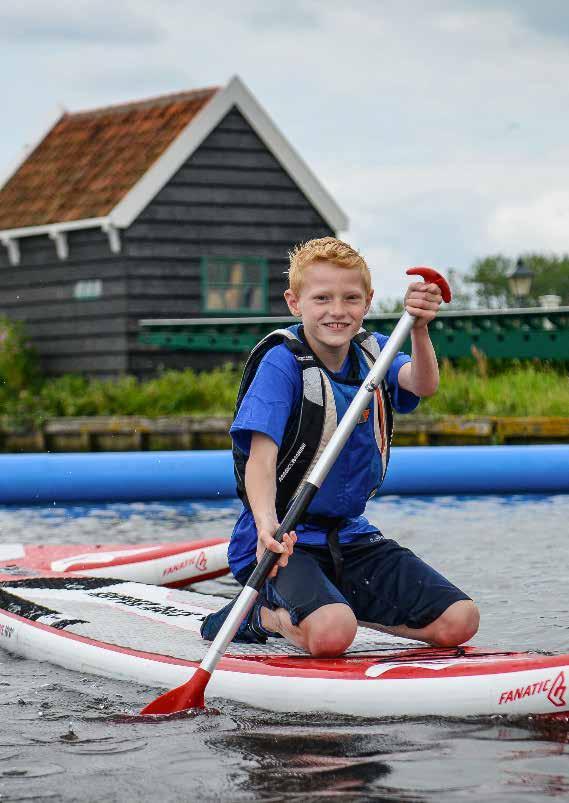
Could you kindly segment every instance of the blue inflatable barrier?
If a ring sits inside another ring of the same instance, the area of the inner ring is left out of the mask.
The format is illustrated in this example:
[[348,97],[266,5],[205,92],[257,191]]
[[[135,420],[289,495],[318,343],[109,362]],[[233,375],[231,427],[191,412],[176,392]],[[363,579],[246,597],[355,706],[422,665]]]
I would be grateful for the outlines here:
[[518,445],[512,446],[420,447],[401,447],[393,449],[393,455],[381,493],[402,495],[515,494],[569,493],[569,445]]
[[165,452],[121,452],[0,455],[0,504],[48,504],[69,502],[118,501],[144,501],[174,499],[204,499],[236,497],[231,455],[230,451],[169,451]]
[[[172,452],[150,452],[0,455],[0,504],[57,504],[71,502],[143,501],[173,499],[215,499],[236,497],[230,451],[176,451]],[[403,495],[548,493],[569,493],[569,445],[524,446],[410,447],[394,448],[386,480],[380,493]]]

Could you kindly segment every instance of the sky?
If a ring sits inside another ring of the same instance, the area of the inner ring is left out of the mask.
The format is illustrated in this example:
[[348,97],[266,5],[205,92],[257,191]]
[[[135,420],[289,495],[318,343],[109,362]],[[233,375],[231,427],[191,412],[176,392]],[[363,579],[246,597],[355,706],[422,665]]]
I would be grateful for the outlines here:
[[352,4],[331,0],[223,0],[208,4],[191,0],[49,0],[24,0],[0,10],[0,91],[4,102],[0,135],[0,177],[9,171],[25,145],[35,142],[59,108],[73,111],[199,87],[224,84],[237,73],[350,218],[349,230],[341,235],[363,253],[370,265],[378,298],[398,299],[406,285],[405,268],[416,264],[467,272],[476,259],[498,253],[514,258],[525,252],[564,253],[569,252],[569,1],[560,0],[360,0]]

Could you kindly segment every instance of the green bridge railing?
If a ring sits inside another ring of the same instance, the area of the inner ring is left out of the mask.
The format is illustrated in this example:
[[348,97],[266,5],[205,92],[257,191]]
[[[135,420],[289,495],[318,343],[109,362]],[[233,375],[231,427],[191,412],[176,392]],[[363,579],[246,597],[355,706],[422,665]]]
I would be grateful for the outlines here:
[[[474,347],[491,358],[536,358],[554,361],[569,361],[569,306],[550,309],[539,308],[492,310],[442,311],[430,327],[431,336],[439,357],[456,358],[471,356]],[[139,342],[162,349],[233,354],[245,354],[265,335],[274,329],[291,325],[297,319],[282,317],[165,319],[140,320]],[[399,314],[375,314],[363,321],[366,328],[390,334],[399,319]]]

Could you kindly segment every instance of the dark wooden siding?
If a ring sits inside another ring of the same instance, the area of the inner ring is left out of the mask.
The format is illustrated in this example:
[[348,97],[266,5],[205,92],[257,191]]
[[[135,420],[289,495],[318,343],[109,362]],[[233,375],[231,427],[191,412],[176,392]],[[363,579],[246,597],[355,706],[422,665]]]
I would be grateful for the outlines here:
[[[79,372],[97,376],[114,376],[127,371],[126,302],[126,272],[123,259],[111,253],[107,236],[98,230],[84,230],[68,233],[69,258],[61,261],[56,254],[54,242],[46,235],[24,238],[19,241],[21,260],[18,266],[10,266],[5,249],[0,249],[0,313],[12,319],[24,322],[26,330],[40,357],[42,370],[48,374]],[[102,280],[103,292],[101,298],[81,301],[73,297],[74,287],[79,280]]]
[[[204,256],[238,257],[254,256],[266,258],[269,268],[269,315],[285,314],[287,310],[282,295],[287,286],[284,272],[288,266],[288,252],[297,242],[334,233],[240,113],[234,108],[142,213],[125,234],[125,252],[128,256],[128,302],[129,370],[144,377],[163,368],[192,366],[198,368],[210,366],[212,357],[205,357],[202,365],[197,354],[155,352],[137,343],[138,323],[139,318],[200,317],[201,311],[200,259]],[[223,362],[225,355],[217,355],[213,359]]]

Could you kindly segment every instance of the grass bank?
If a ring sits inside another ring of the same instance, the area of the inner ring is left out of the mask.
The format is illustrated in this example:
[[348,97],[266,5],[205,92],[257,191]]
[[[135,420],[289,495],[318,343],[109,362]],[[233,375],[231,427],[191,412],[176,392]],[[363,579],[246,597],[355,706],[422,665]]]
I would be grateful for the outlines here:
[[59,378],[45,379],[33,388],[24,388],[15,393],[10,393],[7,388],[0,397],[4,415],[16,421],[29,421],[40,425],[46,417],[109,416],[113,415],[158,417],[191,414],[229,414],[232,410],[239,383],[240,374],[230,368],[219,368],[206,373],[197,374],[190,370],[180,371],[169,371],[154,379],[144,382],[128,375],[117,380],[90,380],[78,375],[67,375]]
[[543,365],[515,365],[496,373],[488,374],[483,367],[482,374],[478,368],[455,368],[448,362],[441,365],[441,380],[437,395],[423,401],[420,408],[422,414],[475,416],[480,415],[503,416],[528,416],[569,417],[569,379],[567,374]]
[[[115,381],[88,380],[80,376],[72,375],[37,382],[33,388],[10,389],[6,384],[0,387],[0,403],[4,415],[15,421],[41,423],[45,418],[75,416],[175,416],[188,414],[221,415],[232,412],[240,377],[239,371],[228,367],[197,374],[191,370],[167,372],[151,381],[141,382],[132,377],[124,377]],[[420,407],[421,415],[501,416],[554,416],[569,417],[569,379],[566,374],[543,365],[515,365],[491,373],[484,364],[457,368],[448,363],[442,363],[440,389],[434,397],[424,400]]]

